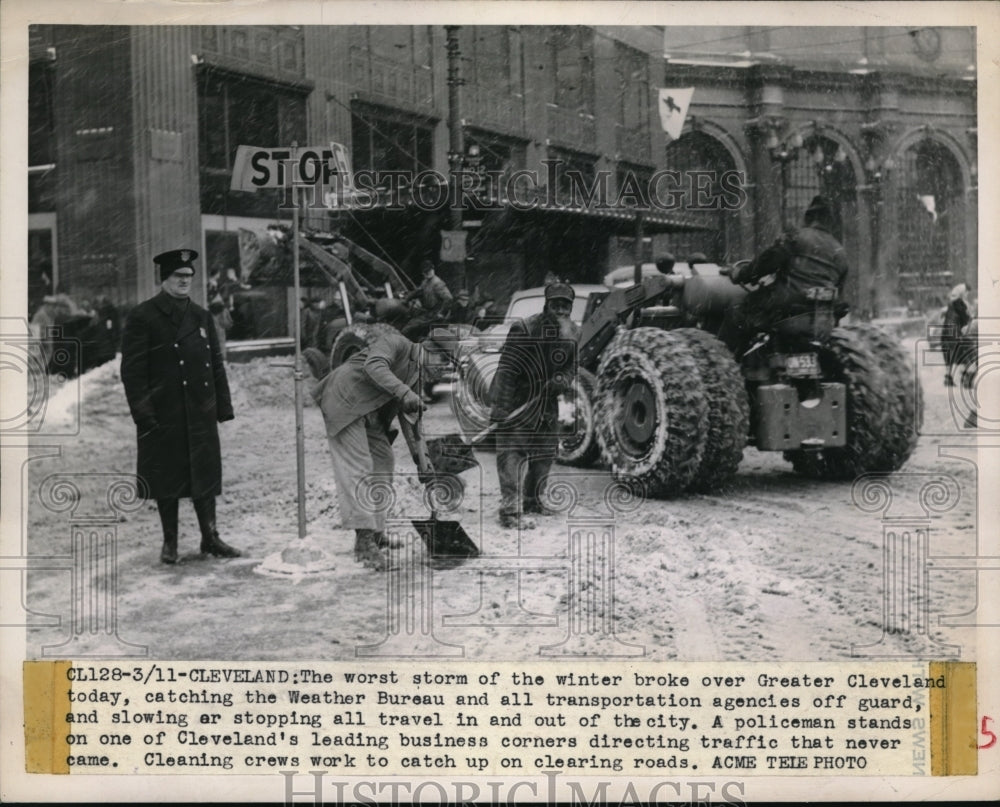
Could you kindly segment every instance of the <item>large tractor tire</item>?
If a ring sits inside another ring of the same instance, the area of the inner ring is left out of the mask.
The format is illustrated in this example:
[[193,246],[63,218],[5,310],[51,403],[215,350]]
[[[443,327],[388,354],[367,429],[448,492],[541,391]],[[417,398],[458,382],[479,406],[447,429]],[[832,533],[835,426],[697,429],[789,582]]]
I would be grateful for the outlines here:
[[812,478],[834,480],[849,480],[869,471],[885,470],[886,443],[895,411],[893,381],[881,366],[881,357],[872,336],[873,327],[866,323],[834,328],[829,341],[830,350],[835,366],[830,373],[831,379],[845,383],[847,390],[847,444],[843,447],[823,449],[816,451],[797,450],[785,452],[785,458],[791,461],[796,472]]
[[887,379],[889,398],[889,414],[887,426],[882,439],[882,450],[875,466],[869,470],[888,472],[898,470],[908,459],[915,448],[923,422],[923,402],[922,389],[915,368],[898,342],[891,335],[874,326],[858,326],[865,335]]
[[578,467],[588,467],[594,464],[600,456],[600,446],[597,438],[594,411],[594,396],[597,384],[596,377],[584,368],[578,368],[577,375],[574,383],[575,431],[559,439],[556,461],[561,464]]
[[344,328],[338,335],[333,344],[330,357],[330,367],[331,371],[342,364],[361,349],[371,344],[377,334],[395,331],[391,326],[384,323],[354,323]]
[[597,372],[598,386],[595,401],[598,439],[602,452],[610,464],[615,477],[637,483],[646,495],[661,498],[681,494],[694,479],[702,462],[709,419],[709,407],[697,362],[685,336],[655,328],[644,327],[620,332],[605,349]]
[[730,350],[715,337],[701,329],[683,328],[671,332],[685,340],[699,367],[708,405],[708,425],[702,462],[689,486],[691,490],[705,492],[722,488],[732,480],[742,459],[749,432],[749,403],[742,374]]

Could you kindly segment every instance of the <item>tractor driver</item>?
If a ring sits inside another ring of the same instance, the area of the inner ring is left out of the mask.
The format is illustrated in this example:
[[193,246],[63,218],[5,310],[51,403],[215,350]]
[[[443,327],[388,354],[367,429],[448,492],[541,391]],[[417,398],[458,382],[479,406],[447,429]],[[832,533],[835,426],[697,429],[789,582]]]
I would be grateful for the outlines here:
[[435,322],[440,322],[446,319],[453,301],[453,296],[444,281],[436,275],[433,263],[429,260],[424,260],[421,265],[423,279],[420,285],[406,295],[405,301],[419,300],[421,310],[402,330],[403,335],[415,342],[425,336]]
[[789,317],[812,310],[814,303],[807,298],[807,290],[815,287],[836,289],[839,298],[849,269],[844,249],[831,232],[834,221],[833,211],[826,197],[819,195],[813,198],[804,215],[804,226],[793,233],[788,233],[747,265],[734,270],[731,279],[738,284],[754,283],[769,275],[775,276],[773,282],[753,290],[745,299],[728,309],[718,336],[738,358],[743,355],[754,333],[768,328]]

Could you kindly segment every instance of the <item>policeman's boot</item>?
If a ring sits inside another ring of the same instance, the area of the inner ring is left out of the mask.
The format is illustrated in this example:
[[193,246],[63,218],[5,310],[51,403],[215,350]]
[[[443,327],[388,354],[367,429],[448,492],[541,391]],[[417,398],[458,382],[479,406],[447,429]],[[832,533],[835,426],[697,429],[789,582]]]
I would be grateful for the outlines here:
[[216,526],[215,497],[212,496],[193,500],[194,505],[198,520],[201,533],[201,553],[221,557],[234,558],[239,557],[243,554],[237,549],[227,544],[220,539]]
[[178,499],[157,499],[157,506],[163,534],[163,543],[160,558],[161,563],[172,565],[178,561]]

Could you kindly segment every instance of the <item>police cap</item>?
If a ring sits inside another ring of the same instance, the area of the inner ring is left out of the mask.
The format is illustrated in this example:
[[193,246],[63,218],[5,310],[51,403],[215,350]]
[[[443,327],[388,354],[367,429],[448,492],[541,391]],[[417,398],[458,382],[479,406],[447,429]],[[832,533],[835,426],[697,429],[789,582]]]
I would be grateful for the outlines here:
[[164,252],[154,256],[153,261],[158,267],[161,282],[169,277],[173,273],[182,268],[189,268],[194,271],[193,261],[198,257],[199,252],[189,249],[177,249]]

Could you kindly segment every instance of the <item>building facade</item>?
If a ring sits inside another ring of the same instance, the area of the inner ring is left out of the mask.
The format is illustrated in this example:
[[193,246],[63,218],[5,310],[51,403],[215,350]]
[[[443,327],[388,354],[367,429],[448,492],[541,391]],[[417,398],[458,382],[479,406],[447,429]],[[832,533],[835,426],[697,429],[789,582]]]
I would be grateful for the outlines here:
[[[838,204],[838,230],[852,261],[851,302],[863,313],[932,304],[959,280],[975,281],[976,113],[974,32],[969,29],[798,29],[533,26],[160,26],[33,26],[32,30],[29,105],[29,308],[52,286],[81,298],[104,294],[125,305],[154,293],[153,254],[180,245],[200,245],[205,276],[240,270],[239,231],[289,219],[278,191],[234,192],[229,187],[237,145],[345,144],[355,170],[404,176],[396,204],[322,212],[322,228],[340,231],[416,278],[421,259],[440,255],[441,232],[462,224],[447,204],[417,204],[413,177],[446,175],[457,159],[507,180],[521,172],[533,172],[537,205],[511,206],[492,196],[490,209],[468,225],[468,259],[440,267],[447,281],[502,301],[515,289],[540,284],[549,273],[577,282],[597,281],[612,267],[669,251],[682,259],[698,251],[719,262],[749,257],[797,220],[814,192],[826,192]],[[636,177],[641,188],[662,169],[703,176],[709,200],[723,199],[722,175],[740,177],[742,204],[696,206],[693,186],[680,195],[675,209],[653,207],[636,220],[634,195],[615,201]],[[288,335],[291,293],[283,287],[243,289],[249,311],[235,339]],[[685,129],[673,143],[660,127],[658,87],[695,87]],[[574,193],[597,188],[608,194],[581,201]]]
[[665,86],[692,86],[696,88],[683,135],[667,147],[668,161],[687,167],[725,165],[747,171],[749,204],[710,234],[692,234],[689,239],[720,260],[746,257],[766,246],[785,228],[801,221],[803,211],[815,193],[825,193],[837,208],[837,234],[846,247],[852,269],[847,297],[856,311],[869,316],[904,307],[918,312],[940,304],[957,282],[977,283],[977,143],[975,30],[971,28],[827,27],[819,28],[672,27],[665,29]]

